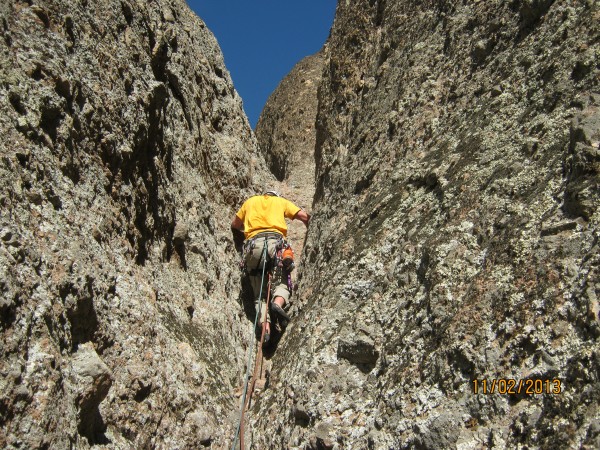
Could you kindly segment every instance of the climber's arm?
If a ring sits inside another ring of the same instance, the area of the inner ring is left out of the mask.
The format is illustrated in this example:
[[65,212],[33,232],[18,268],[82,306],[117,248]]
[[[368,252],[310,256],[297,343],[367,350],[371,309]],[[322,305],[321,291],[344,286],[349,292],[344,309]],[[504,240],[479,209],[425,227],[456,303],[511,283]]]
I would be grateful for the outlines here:
[[244,224],[242,220],[236,215],[235,215],[233,221],[232,219],[231,228],[235,230],[243,231],[244,227]]
[[307,227],[310,220],[310,215],[303,210],[301,210],[295,215],[294,219],[297,220],[295,219],[302,221],[305,225]]
[[242,249],[244,240],[245,239],[243,231],[244,227],[243,221],[236,215],[232,221],[231,226],[232,233],[234,245],[237,251],[241,253]]

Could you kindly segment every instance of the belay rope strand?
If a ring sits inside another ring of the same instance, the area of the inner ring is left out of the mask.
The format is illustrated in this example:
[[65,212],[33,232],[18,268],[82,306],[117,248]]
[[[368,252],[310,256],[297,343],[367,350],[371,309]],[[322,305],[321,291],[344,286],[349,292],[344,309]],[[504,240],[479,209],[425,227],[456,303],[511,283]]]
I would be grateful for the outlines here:
[[[241,405],[240,417],[233,444],[231,450],[235,450],[239,437],[240,441],[240,449],[244,450],[244,428],[243,423],[244,423],[246,404],[246,398],[248,389],[250,368],[251,364],[253,345],[250,345],[248,351],[247,371],[245,377],[245,385]],[[265,239],[263,250],[261,257],[263,264],[261,282],[258,299],[254,323],[254,327],[252,331],[253,335],[251,340],[254,341],[254,330],[256,329],[257,323],[261,310],[261,306],[262,292],[264,281],[266,267],[268,243],[268,239]],[[264,335],[264,326],[263,331],[262,335]]]
[[[259,374],[262,373],[263,352],[262,351],[266,330],[266,325],[268,321],[266,314],[264,320],[262,321],[261,332],[260,345],[257,353],[255,359],[255,367],[253,375],[249,393],[246,404],[246,409],[250,407],[250,403],[254,392],[255,383],[258,378]],[[268,313],[270,306],[271,278],[271,273],[269,273],[268,278],[267,292],[267,296],[265,308]]]

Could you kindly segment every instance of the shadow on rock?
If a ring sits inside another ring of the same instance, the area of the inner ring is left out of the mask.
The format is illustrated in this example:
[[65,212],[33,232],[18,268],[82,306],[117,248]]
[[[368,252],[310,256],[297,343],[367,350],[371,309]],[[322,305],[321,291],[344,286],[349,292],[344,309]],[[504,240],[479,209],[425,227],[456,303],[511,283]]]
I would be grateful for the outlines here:
[[285,333],[288,324],[287,320],[278,317],[271,321],[271,334],[269,342],[263,349],[263,354],[266,359],[270,359],[275,353],[277,349],[279,343]]

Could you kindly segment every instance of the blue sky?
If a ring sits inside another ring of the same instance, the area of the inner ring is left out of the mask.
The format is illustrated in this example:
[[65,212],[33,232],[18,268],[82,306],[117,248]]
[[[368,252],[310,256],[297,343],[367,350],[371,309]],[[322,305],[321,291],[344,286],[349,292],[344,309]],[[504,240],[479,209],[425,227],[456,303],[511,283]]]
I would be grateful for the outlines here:
[[322,46],[328,37],[335,11],[336,0],[187,0],[188,5],[206,24],[215,35],[223,52],[226,65],[232,77],[236,89],[243,100],[245,110],[253,129],[267,99],[282,79],[303,57],[316,53]]

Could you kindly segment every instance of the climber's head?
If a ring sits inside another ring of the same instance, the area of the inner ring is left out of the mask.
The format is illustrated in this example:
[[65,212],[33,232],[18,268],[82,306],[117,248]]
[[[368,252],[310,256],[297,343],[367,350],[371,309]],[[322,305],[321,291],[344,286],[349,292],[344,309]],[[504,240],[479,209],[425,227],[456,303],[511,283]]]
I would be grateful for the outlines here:
[[272,196],[281,197],[280,193],[277,191],[273,189],[268,189],[270,190],[266,190],[263,195],[268,195]]

